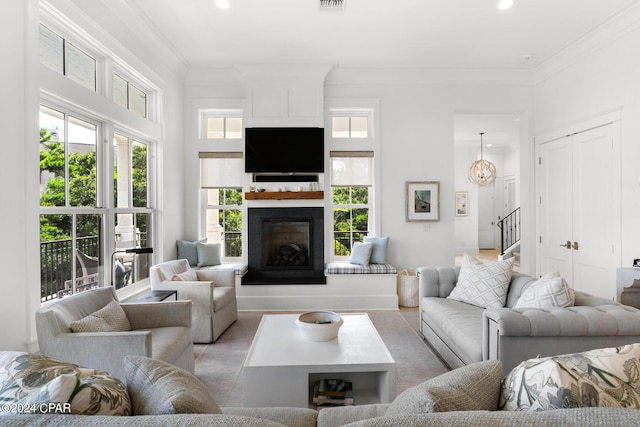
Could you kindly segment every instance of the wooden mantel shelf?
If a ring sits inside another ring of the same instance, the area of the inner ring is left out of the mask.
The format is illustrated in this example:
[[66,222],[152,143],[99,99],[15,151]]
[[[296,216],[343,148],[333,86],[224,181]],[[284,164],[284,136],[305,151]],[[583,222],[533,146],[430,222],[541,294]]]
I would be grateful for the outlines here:
[[245,200],[281,200],[304,199],[324,199],[324,191],[291,191],[273,192],[265,191],[263,192],[245,192]]

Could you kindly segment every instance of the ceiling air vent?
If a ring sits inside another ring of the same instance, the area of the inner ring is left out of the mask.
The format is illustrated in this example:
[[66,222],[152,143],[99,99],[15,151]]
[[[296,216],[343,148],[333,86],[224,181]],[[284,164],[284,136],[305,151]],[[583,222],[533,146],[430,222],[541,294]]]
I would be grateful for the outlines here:
[[320,0],[320,9],[325,10],[333,10],[342,11],[344,8],[344,0]]

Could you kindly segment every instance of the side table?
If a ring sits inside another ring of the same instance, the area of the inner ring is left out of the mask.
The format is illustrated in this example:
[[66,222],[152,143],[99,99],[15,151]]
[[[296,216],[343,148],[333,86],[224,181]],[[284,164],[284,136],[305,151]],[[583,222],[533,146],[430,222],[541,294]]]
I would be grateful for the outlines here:
[[177,300],[177,290],[154,290],[156,291],[151,291],[144,295],[136,299],[136,302],[158,302],[166,300],[173,296],[173,300]]

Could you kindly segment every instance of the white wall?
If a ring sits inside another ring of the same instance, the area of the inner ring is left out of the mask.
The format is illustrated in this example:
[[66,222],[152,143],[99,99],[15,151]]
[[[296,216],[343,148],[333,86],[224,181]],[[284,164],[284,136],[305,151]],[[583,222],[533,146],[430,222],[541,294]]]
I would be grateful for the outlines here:
[[[636,53],[640,50],[640,6],[629,11],[614,27],[601,29],[598,39],[586,40],[591,49],[587,56],[583,50],[573,50],[550,64],[548,69],[541,70],[538,83],[535,88],[534,114],[535,118],[534,134],[538,135],[579,122],[612,110],[622,107],[621,133],[621,192],[622,266],[631,267],[634,258],[640,258],[640,222],[637,215],[640,210],[640,88],[640,59]],[[606,179],[607,171],[598,171]]]
[[[454,171],[454,111],[526,111],[530,106],[531,96],[530,87],[522,82],[522,77],[519,73],[506,75],[508,83],[504,83],[505,75],[471,73],[452,80],[450,76],[423,70],[389,70],[333,69],[325,80],[325,100],[333,98],[364,98],[380,100],[380,168],[377,172],[381,174],[381,235],[390,236],[389,261],[400,268],[414,268],[425,265],[453,265],[455,241],[454,193],[456,189]],[[185,110],[194,114],[193,104],[206,99],[246,99],[246,83],[231,70],[225,73],[218,70],[214,75],[200,69],[189,74],[185,96]],[[406,181],[440,181],[440,222],[406,222]],[[187,174],[187,222],[197,221],[197,161],[195,144],[186,162]],[[195,141],[193,119],[188,118],[187,140]],[[187,237],[196,238],[197,227],[190,225]]]

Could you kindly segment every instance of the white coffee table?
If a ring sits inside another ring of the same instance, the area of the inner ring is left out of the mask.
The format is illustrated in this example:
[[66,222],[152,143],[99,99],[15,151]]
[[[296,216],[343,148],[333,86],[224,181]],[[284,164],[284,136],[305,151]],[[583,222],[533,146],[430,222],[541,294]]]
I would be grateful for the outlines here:
[[341,314],[344,322],[336,339],[323,342],[312,342],[304,339],[295,323],[296,315],[264,315],[259,326],[243,367],[243,383],[244,405],[250,407],[273,406],[314,407],[311,403],[314,383],[321,379],[341,379],[353,382],[355,404],[388,403],[394,399],[396,391],[395,362],[367,314],[363,313]]

